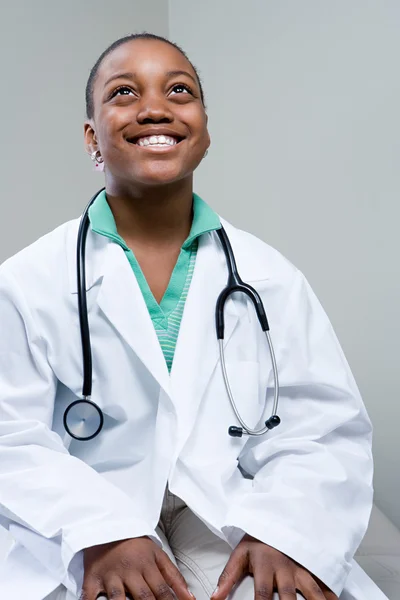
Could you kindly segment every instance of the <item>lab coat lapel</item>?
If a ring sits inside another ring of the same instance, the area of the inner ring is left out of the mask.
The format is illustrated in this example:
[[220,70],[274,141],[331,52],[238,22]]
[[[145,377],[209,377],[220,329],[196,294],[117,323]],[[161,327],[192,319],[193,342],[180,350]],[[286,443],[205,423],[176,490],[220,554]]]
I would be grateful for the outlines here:
[[103,279],[97,300],[99,306],[107,318],[135,353],[168,395],[170,396],[170,378],[164,357],[152,322],[141,291],[130,265],[121,247],[113,243],[109,243],[106,251]]
[[[172,393],[184,434],[181,440],[181,446],[189,435],[194,424],[197,411],[202,398],[215,368],[219,362],[219,353],[215,322],[215,307],[218,296],[227,283],[228,274],[225,257],[215,232],[201,236],[192,280],[187,297],[181,324],[171,372]],[[234,300],[230,299],[226,302],[225,315],[225,345],[228,343],[240,316],[240,307],[235,305]]]

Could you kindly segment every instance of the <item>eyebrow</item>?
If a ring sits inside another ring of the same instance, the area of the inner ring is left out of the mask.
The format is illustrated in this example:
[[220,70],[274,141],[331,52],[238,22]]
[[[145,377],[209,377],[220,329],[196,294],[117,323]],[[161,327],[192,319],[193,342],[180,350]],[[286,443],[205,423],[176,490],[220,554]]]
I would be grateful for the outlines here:
[[189,72],[182,70],[174,70],[172,71],[168,71],[166,74],[167,77],[172,77],[180,75],[184,75],[187,76],[193,80],[193,82],[197,84],[197,80]]
[[[129,72],[119,73],[115,74],[108,79],[105,83],[105,87],[112,81],[118,79],[122,79],[122,78],[134,80],[136,75],[135,73]],[[192,79],[197,86],[197,80],[189,72],[182,70],[172,70],[174,71],[169,71],[165,74],[168,78],[180,75],[186,76]]]
[[131,80],[135,78],[135,74],[130,72],[125,72],[127,73],[119,73],[115,74],[112,76],[105,82],[104,87],[106,87],[111,81],[122,78],[128,79],[132,79]]

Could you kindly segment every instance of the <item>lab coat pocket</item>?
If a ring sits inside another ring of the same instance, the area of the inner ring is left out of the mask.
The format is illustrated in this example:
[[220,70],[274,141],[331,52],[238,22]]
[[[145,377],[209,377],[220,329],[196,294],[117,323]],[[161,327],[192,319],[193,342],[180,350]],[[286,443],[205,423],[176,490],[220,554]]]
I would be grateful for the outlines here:
[[[226,361],[226,366],[229,383],[235,404],[240,416],[249,428],[255,428],[260,421],[264,411],[265,391],[261,391],[260,372],[260,364],[255,361],[238,361],[230,362]],[[232,408],[233,421],[231,425],[239,425],[234,412]]]

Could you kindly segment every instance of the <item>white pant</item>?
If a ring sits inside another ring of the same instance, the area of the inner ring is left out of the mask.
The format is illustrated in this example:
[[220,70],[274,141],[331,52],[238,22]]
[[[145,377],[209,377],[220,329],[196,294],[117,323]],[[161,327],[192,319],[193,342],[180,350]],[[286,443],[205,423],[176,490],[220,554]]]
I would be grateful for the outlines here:
[[[182,500],[167,490],[165,494],[161,515],[157,532],[163,544],[163,549],[168,555],[172,562],[179,568],[196,600],[208,600],[216,587],[220,575],[229,558],[232,551],[230,546],[210,531],[207,527],[185,504]],[[247,575],[231,595],[229,600],[254,600],[254,579]],[[64,587],[60,586],[44,600],[75,600]],[[99,600],[104,600],[106,596],[99,596]],[[273,598],[278,600],[278,593]],[[298,599],[303,598],[299,594]]]

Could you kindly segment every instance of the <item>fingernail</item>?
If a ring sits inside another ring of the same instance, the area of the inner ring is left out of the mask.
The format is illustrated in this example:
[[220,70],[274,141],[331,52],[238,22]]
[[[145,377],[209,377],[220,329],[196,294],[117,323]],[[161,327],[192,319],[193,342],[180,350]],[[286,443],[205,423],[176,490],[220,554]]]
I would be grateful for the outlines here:
[[218,594],[219,588],[219,586],[217,586],[213,593],[211,597],[212,597],[217,594]]
[[194,594],[189,590],[188,590],[190,595],[191,595],[192,598],[195,598]]

